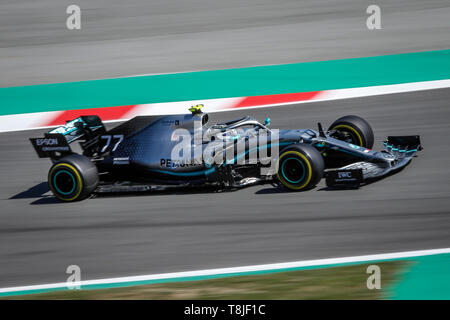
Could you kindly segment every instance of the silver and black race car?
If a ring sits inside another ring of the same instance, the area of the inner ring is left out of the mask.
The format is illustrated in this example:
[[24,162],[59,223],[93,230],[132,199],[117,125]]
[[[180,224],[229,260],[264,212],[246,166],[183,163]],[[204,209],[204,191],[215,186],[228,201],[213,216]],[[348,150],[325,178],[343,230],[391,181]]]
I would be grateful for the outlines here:
[[[384,142],[384,151],[373,151],[374,135],[371,126],[363,119],[354,115],[344,116],[333,122],[326,132],[318,122],[318,129],[271,129],[269,117],[263,124],[248,116],[240,119],[208,126],[208,114],[203,113],[199,105],[190,108],[191,114],[158,116],[138,116],[107,131],[99,116],[82,116],[48,132],[44,137],[29,139],[40,157],[52,159],[53,164],[48,173],[48,183],[54,195],[62,201],[74,201],[83,199],[95,193],[118,192],[133,192],[210,186],[217,190],[237,188],[263,182],[281,184],[286,190],[297,191],[309,190],[315,186],[324,177],[328,187],[358,187],[397,171],[406,166],[421,148],[420,136],[389,136]],[[70,144],[79,141],[79,153],[74,150]]]

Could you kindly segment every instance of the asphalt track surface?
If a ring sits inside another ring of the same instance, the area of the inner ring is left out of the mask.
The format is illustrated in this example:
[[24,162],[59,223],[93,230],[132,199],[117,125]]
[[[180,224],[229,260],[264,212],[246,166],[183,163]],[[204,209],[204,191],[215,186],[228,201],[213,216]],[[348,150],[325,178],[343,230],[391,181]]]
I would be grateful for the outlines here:
[[387,135],[421,134],[424,148],[408,167],[397,174],[357,190],[328,191],[322,181],[315,190],[299,193],[284,192],[269,185],[254,186],[234,192],[214,193],[172,193],[99,197],[75,203],[60,203],[47,192],[46,175],[50,166],[49,160],[38,159],[27,138],[41,135],[44,130],[4,133],[0,135],[0,287],[37,284],[67,281],[66,267],[73,264],[81,267],[83,280],[112,277],[293,261],[300,260],[450,247],[450,179],[448,138],[450,134],[450,88],[418,92],[277,107],[217,113],[211,115],[211,122],[231,119],[249,114],[262,121],[270,115],[273,128],[314,128],[319,120],[326,126],[339,116],[355,113],[366,118],[374,127],[376,138],[376,147],[381,148],[381,141]]
[[[450,42],[450,2],[446,0],[377,0],[375,4],[380,5],[382,29],[373,31],[366,29],[367,6],[375,2],[367,0],[230,0],[130,0],[126,1],[108,0],[2,0],[0,4],[0,87],[98,79],[139,74],[176,72],[217,69],[380,55],[419,51],[447,49]],[[70,31],[66,27],[66,6],[76,3],[81,7],[81,30]]]

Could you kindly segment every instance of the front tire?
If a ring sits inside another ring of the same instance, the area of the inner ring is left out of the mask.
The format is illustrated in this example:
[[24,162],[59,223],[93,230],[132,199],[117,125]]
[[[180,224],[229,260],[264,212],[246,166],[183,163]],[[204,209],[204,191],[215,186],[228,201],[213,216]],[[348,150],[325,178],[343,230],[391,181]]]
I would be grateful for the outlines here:
[[374,142],[374,136],[373,131],[369,123],[361,117],[353,115],[349,115],[340,118],[333,122],[331,126],[329,127],[329,131],[335,130],[333,137],[364,148],[372,149]]
[[323,176],[324,168],[324,163],[321,153],[311,146],[304,144],[297,145],[291,146],[282,151],[277,162],[277,178],[284,187],[292,191],[301,191],[311,189],[320,181]]
[[87,157],[77,154],[73,154],[63,158],[58,161],[50,168],[48,176],[48,181],[50,188],[55,196],[59,199],[66,202],[78,201],[86,198],[94,191],[97,186],[99,181],[97,168]]

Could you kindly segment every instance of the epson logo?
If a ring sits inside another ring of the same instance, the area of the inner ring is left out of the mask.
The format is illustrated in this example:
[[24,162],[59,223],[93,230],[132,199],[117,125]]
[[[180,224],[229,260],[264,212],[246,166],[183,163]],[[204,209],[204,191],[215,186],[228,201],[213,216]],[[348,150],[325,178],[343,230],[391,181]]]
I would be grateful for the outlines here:
[[341,178],[350,178],[352,177],[352,173],[349,171],[345,171],[347,172],[338,172],[338,177]]
[[45,145],[48,146],[56,145],[58,144],[58,140],[55,138],[44,138],[42,139],[37,139],[36,141],[36,145],[39,146]]

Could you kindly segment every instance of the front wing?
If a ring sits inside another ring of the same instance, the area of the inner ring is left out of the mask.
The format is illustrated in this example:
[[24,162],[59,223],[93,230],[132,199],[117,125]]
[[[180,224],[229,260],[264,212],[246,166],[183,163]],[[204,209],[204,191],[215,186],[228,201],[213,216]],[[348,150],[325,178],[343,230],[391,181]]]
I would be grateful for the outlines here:
[[389,136],[384,143],[385,149],[380,153],[379,158],[372,161],[359,161],[337,169],[330,169],[325,171],[326,184],[330,187],[355,187],[365,183],[369,183],[373,181],[381,178],[398,171],[408,165],[412,159],[422,148],[419,136]]

